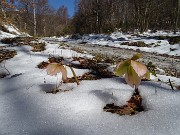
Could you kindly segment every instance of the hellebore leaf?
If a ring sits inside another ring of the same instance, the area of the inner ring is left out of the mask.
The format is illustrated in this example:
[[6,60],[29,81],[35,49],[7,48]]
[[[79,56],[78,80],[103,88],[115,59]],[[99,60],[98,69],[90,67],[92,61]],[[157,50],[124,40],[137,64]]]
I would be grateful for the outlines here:
[[118,63],[118,65],[116,67],[115,71],[115,75],[120,76],[124,75],[127,71],[128,66],[130,65],[130,61],[128,60],[126,60],[126,61]]
[[150,71],[147,71],[145,75],[143,77],[149,80],[150,80]]
[[138,75],[140,77],[144,76],[148,70],[146,66],[143,64],[139,62],[131,60],[131,64],[133,68]]
[[47,67],[47,74],[53,76],[55,75],[56,77],[57,73],[60,73],[61,71],[62,75],[62,79],[63,81],[67,80],[67,71],[64,67],[64,66],[58,63],[50,63]]
[[132,60],[136,60],[142,57],[142,54],[140,53],[138,53],[134,55],[131,59]]
[[131,65],[128,67],[126,74],[125,72],[125,81],[132,87],[134,87],[135,85],[136,89],[139,85],[141,81],[141,79],[135,71]]

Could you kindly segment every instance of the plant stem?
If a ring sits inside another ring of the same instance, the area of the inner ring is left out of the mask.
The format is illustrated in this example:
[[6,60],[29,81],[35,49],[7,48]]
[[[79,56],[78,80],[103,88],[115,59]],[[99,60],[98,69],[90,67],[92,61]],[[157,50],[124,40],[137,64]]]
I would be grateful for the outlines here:
[[78,85],[80,85],[79,80],[78,80],[76,75],[72,67],[70,66],[69,66],[72,72],[74,77],[77,84]]
[[135,94],[138,95],[139,95],[139,93],[138,88],[135,88]]

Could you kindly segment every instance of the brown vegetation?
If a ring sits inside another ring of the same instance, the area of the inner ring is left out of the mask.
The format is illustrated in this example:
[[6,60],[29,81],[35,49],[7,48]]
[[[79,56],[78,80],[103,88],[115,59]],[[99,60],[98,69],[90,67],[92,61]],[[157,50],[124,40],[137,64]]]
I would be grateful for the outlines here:
[[7,60],[14,57],[16,54],[17,56],[17,52],[15,50],[1,49],[0,50],[0,63],[5,60]]

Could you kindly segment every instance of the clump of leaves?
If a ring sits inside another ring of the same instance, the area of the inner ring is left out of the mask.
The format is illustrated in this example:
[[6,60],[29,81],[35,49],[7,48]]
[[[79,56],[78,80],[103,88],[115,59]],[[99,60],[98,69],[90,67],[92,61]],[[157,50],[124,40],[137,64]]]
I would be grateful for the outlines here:
[[137,89],[141,82],[141,79],[144,78],[149,79],[150,77],[150,73],[146,66],[142,63],[135,60],[137,60],[142,57],[142,54],[138,53],[139,54],[134,55],[132,58],[119,63],[118,64],[115,70],[115,74],[118,76],[126,75],[125,76],[125,80],[130,86],[134,88],[134,86],[136,90]]
[[130,99],[131,100],[127,101],[127,104],[122,106],[118,106],[113,103],[111,104],[107,104],[103,109],[104,111],[114,113],[121,115],[133,115],[139,113],[137,112],[141,112],[145,110],[144,109],[142,105],[141,106],[142,100],[142,99],[141,95],[140,95],[136,93],[134,93]]
[[30,46],[34,47],[33,48],[33,50],[31,51],[36,52],[40,52],[45,50],[45,43],[30,43]]
[[12,58],[16,55],[17,55],[17,52],[15,50],[1,49],[0,50],[0,63],[5,60]]

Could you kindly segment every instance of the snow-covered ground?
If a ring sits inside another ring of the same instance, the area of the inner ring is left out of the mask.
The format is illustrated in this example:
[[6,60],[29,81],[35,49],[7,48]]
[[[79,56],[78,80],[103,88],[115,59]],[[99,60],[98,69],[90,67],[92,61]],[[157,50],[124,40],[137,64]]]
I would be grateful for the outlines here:
[[[81,81],[79,86],[73,83],[62,84],[61,88],[67,90],[72,90],[67,92],[60,92],[56,94],[48,94],[45,92],[55,87],[57,81],[57,77],[47,75],[46,71],[36,68],[37,64],[48,59],[49,55],[57,56],[62,56],[70,60],[71,57],[92,57],[91,55],[85,54],[81,54],[71,50],[62,49],[58,48],[58,44],[52,44],[46,43],[46,50],[42,52],[34,52],[30,51],[32,48],[28,46],[8,47],[5,49],[14,49],[17,51],[17,55],[13,58],[0,63],[2,71],[10,70],[8,71],[12,74],[0,80],[0,135],[180,135],[180,91],[176,90],[172,91],[170,86],[162,82],[156,82],[157,78],[152,79],[155,81],[142,82],[139,88],[141,94],[143,98],[143,104],[147,110],[132,116],[121,116],[109,113],[103,111],[103,107],[108,103],[114,103],[118,105],[125,105],[133,93],[133,89],[125,83],[123,78],[111,78],[87,81]],[[158,75],[159,79],[163,78],[163,81],[167,81],[169,78],[179,85],[180,83],[180,79],[178,78],[164,76]],[[89,71],[85,69],[75,69],[76,75],[81,75],[84,73]],[[72,77],[69,67],[68,69],[68,77]],[[0,46],[7,46],[4,44],[0,44]],[[102,42],[98,38],[99,43]]]
[[[137,33],[139,34],[138,35],[133,33],[134,34],[124,34],[120,32],[115,32],[109,35],[99,34],[92,34],[81,36],[77,36],[78,40],[69,38],[70,37],[62,37],[58,38],[52,37],[55,39],[59,41],[67,41],[71,43],[82,43],[82,42],[90,44],[107,46],[114,47],[130,49],[137,50],[137,49],[146,52],[148,52],[160,54],[165,54],[177,56],[180,56],[180,44],[175,44],[173,45],[168,42],[168,40],[159,40],[151,38],[147,38],[149,37],[160,36],[180,36],[180,32],[178,32],[175,34],[172,32],[157,31],[156,33],[152,33],[149,31],[142,34]],[[145,47],[129,46],[128,44],[125,44],[129,42],[130,43],[137,42],[140,41],[141,41],[148,45],[149,46]],[[122,44],[123,42],[123,46]]]
[[0,40],[4,38],[10,37],[14,38],[12,37],[16,37],[16,35],[5,32],[4,32],[0,30]]
[[15,33],[13,34],[20,35],[21,33],[19,31],[15,26],[11,25],[4,25],[4,27],[11,33]]
[[19,36],[31,36],[29,34],[22,32],[19,31],[15,26],[11,24],[12,25],[6,25],[4,24],[3,26],[6,30],[8,32],[5,32],[1,30],[0,31],[0,40],[4,38],[13,38]]

